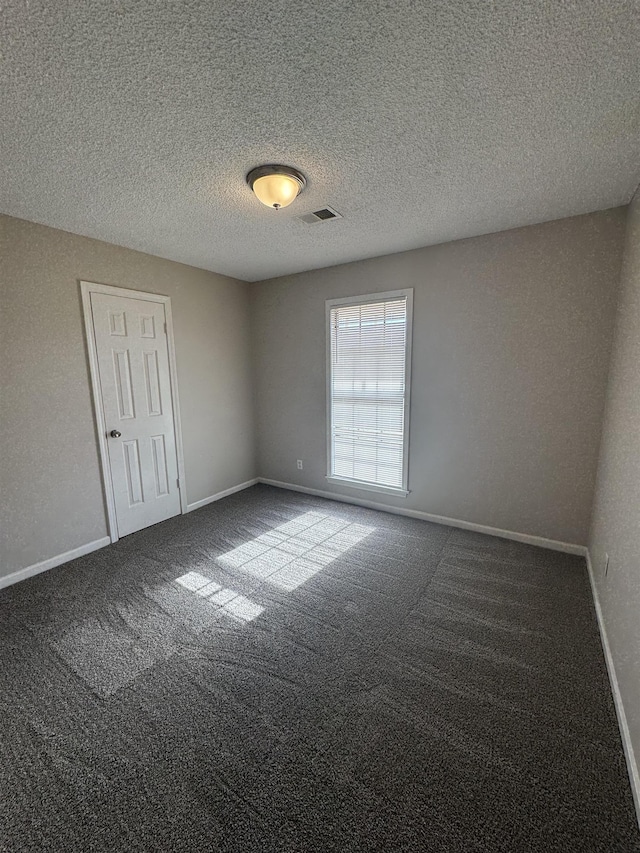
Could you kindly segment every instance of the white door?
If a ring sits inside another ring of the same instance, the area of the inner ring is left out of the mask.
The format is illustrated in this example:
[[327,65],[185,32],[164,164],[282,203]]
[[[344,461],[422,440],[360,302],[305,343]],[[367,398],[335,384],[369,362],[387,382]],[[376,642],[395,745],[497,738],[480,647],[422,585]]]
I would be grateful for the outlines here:
[[119,537],[180,514],[177,457],[164,303],[91,292],[91,313],[96,346],[100,390],[105,422],[109,464]]

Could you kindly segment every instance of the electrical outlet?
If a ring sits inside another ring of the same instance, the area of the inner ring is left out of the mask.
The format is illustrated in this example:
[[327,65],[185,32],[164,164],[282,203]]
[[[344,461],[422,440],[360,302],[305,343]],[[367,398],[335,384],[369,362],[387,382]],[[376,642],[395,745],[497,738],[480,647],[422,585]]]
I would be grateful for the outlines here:
[[608,574],[609,568],[609,563],[610,559],[608,554],[606,552],[605,554],[605,559],[604,572],[605,578]]
[[298,459],[297,462],[297,467],[299,470],[303,470],[303,460]]

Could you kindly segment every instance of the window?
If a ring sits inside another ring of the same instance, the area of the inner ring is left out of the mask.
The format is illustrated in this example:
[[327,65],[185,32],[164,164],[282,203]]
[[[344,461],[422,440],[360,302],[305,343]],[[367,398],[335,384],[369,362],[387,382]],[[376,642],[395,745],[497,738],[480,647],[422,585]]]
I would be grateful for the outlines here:
[[407,495],[408,450],[408,418],[412,304],[413,290],[404,290],[348,299],[327,301],[328,399],[328,479],[361,488]]

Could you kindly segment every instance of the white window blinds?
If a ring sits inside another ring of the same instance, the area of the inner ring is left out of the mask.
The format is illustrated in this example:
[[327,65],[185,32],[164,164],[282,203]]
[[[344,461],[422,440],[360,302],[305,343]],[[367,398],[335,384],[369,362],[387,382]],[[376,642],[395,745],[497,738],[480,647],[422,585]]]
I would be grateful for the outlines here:
[[392,299],[368,297],[366,302],[345,304],[342,300],[329,304],[330,373],[329,380],[330,431],[329,442],[329,475],[392,489],[406,490],[406,452],[408,312],[408,295],[392,295]]

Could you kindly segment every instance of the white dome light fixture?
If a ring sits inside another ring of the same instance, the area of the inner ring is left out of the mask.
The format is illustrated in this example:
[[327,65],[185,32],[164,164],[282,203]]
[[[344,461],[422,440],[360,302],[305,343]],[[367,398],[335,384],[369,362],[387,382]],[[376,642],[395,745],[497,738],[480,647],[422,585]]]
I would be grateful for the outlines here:
[[257,197],[263,204],[276,210],[286,207],[293,202],[306,186],[306,180],[302,173],[292,167],[281,165],[264,165],[252,169],[246,176],[247,183]]

